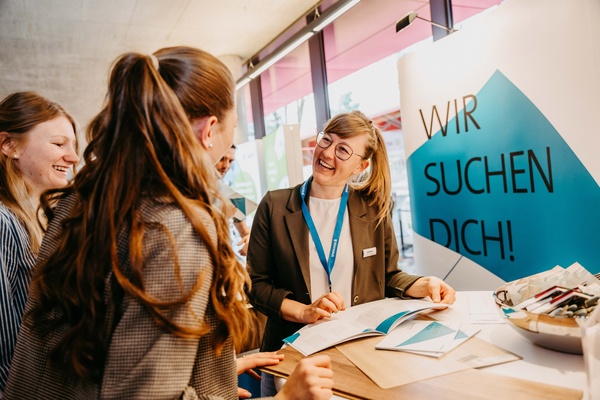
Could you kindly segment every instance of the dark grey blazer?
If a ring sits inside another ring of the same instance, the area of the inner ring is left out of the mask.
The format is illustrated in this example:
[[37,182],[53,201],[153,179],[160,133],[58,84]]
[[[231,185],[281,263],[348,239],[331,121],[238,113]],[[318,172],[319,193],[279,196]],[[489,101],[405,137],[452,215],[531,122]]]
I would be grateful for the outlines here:
[[[48,353],[61,337],[62,328],[42,338],[26,313],[19,335],[4,399],[71,399],[75,400],[98,399],[237,399],[237,379],[234,352],[231,341],[227,341],[221,353],[217,356],[211,347],[209,334],[195,340],[177,337],[159,328],[147,310],[140,302],[128,295],[115,305],[111,273],[106,277],[105,296],[108,312],[105,328],[109,334],[104,372],[100,385],[85,381],[47,364]],[[213,329],[216,325],[217,318],[209,299],[212,271],[212,263],[207,249],[180,208],[148,199],[143,203],[142,217],[148,226],[160,225],[164,229],[149,229],[144,238],[144,283],[146,292],[155,298],[165,301],[180,298],[182,291],[181,284],[187,292],[195,283],[198,275],[206,271],[200,289],[187,303],[170,309],[166,314],[177,323],[188,326],[204,318]],[[60,224],[68,214],[75,200],[71,197],[62,201],[44,239],[39,257],[44,260],[54,249],[62,230]],[[128,235],[125,231],[119,236],[118,251],[122,266],[128,269]],[[180,280],[175,274],[169,233],[175,239],[180,270]],[[212,239],[216,241],[216,233],[213,222],[206,212],[198,210]],[[37,300],[31,292],[26,309],[30,309]],[[121,318],[113,324],[112,317],[119,314]]]
[[[251,304],[268,317],[261,349],[263,351],[275,351],[282,347],[282,339],[292,334],[303,325],[281,319],[280,310],[284,298],[289,298],[310,305],[309,233],[301,211],[300,184],[292,189],[284,189],[268,192],[259,204],[252,226],[247,263],[247,267],[252,280]],[[403,297],[405,290],[420,277],[407,274],[398,269],[399,254],[390,216],[377,226],[376,213],[356,191],[350,190],[348,202],[348,211],[352,241],[352,249],[341,248],[337,251],[353,251],[354,259],[354,276],[352,286],[352,306],[392,296]],[[364,250],[376,248],[376,255],[364,256]]]

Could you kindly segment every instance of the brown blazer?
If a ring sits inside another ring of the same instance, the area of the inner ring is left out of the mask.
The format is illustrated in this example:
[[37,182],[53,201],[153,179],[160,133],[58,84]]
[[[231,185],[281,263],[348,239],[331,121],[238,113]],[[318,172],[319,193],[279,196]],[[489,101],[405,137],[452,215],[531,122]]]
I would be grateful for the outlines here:
[[[309,232],[302,214],[301,207],[300,184],[294,188],[277,190],[268,192],[259,204],[252,226],[247,263],[248,270],[252,279],[251,304],[268,317],[261,349],[263,351],[275,351],[282,347],[282,339],[294,333],[303,325],[281,319],[280,310],[284,298],[289,298],[305,304],[310,304]],[[369,206],[357,191],[351,190],[348,201],[348,211],[352,241],[352,249],[341,248],[337,251],[353,251],[354,259],[354,276],[352,286],[352,306],[392,296],[403,297],[406,289],[420,277],[407,274],[398,269],[399,254],[390,216],[377,226],[376,210]],[[376,248],[376,255],[363,257],[363,250]]]
[[[219,356],[212,349],[209,335],[194,339],[179,338],[159,328],[147,310],[140,302],[128,295],[118,302],[112,301],[118,294],[118,285],[110,273],[106,276],[105,296],[108,314],[104,328],[109,334],[103,377],[99,384],[80,379],[48,364],[48,354],[60,338],[62,328],[42,337],[31,323],[31,317],[26,314],[18,339],[4,399],[84,400],[107,399],[237,399],[237,378],[234,352],[231,341],[227,340]],[[159,225],[165,229],[150,229],[144,237],[144,281],[146,293],[161,300],[171,300],[181,297],[181,283],[187,291],[194,285],[198,273],[206,272],[201,288],[186,304],[170,309],[167,315],[179,324],[190,325],[199,319],[205,319],[212,328],[216,327],[217,318],[209,299],[212,270],[212,263],[207,249],[180,208],[148,199],[143,203],[142,217],[148,226]],[[61,202],[40,250],[40,258],[45,259],[53,250],[61,233],[61,224],[74,203],[72,197]],[[129,265],[127,231],[119,235],[118,252],[123,267],[127,270]],[[176,239],[181,281],[175,276],[169,233]],[[199,210],[213,241],[217,239],[213,222],[208,214]],[[37,302],[34,293],[30,293],[26,309],[30,309]]]

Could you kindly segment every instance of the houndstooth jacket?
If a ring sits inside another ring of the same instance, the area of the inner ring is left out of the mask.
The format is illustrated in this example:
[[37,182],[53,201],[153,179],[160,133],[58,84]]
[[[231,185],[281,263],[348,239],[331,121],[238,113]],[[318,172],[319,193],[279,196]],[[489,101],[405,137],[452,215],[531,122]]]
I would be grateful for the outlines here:
[[[31,317],[26,314],[18,339],[4,399],[86,400],[94,399],[237,399],[237,381],[234,350],[229,339],[219,356],[211,348],[209,334],[197,339],[179,338],[160,329],[142,304],[126,293],[119,305],[113,301],[115,281],[110,273],[106,278],[105,297],[109,314],[105,326],[109,336],[108,350],[101,384],[94,384],[54,368],[47,363],[47,356],[62,334],[60,329],[42,338],[31,324]],[[144,238],[144,283],[146,292],[153,297],[164,301],[178,299],[182,293],[173,268],[173,251],[165,228],[175,240],[181,278],[186,289],[193,285],[199,272],[203,274],[202,287],[186,305],[179,306],[167,315],[179,324],[190,324],[200,318],[205,318],[213,329],[218,321],[209,301],[209,289],[211,284],[212,264],[205,245],[194,231],[190,222],[178,206],[146,198],[142,207],[142,217],[149,229]],[[49,227],[40,252],[40,261],[48,257],[57,245],[57,239],[61,234],[61,223],[68,215],[76,200],[74,195],[60,202],[55,217]],[[128,232],[122,232],[119,237],[118,252],[121,264],[128,270]],[[207,212],[200,211],[212,240],[216,240],[216,230]],[[26,310],[30,310],[37,300],[31,291]],[[114,315],[121,315],[117,322]]]

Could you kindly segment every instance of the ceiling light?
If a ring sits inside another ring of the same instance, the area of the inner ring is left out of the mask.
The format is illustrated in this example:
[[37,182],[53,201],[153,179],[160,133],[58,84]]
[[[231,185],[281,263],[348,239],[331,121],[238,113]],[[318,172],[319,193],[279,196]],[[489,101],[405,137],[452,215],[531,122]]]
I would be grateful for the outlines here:
[[255,68],[250,70],[248,75],[251,80],[255,78],[281,59],[307,40],[310,37],[315,33],[311,31],[312,32],[307,32],[292,41],[277,52],[271,54],[259,63]]
[[362,0],[350,0],[334,11],[326,16],[317,19],[317,25],[312,28],[313,32],[318,32],[320,31],[347,11]]
[[250,82],[251,78],[250,77],[246,77],[241,79],[236,82],[236,91],[238,90]]
[[352,7],[362,0],[340,0],[326,10],[314,20],[294,35],[266,57],[258,62],[254,67],[250,67],[246,73],[236,81],[236,90],[240,89],[252,80],[264,72],[269,68],[303,43],[316,33],[320,31],[335,20]]

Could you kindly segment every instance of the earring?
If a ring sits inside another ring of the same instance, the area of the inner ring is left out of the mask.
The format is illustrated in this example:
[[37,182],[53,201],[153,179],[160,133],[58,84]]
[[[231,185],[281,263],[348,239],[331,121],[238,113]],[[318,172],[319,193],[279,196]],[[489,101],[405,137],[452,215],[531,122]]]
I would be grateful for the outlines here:
[[212,142],[211,144],[210,142],[208,145],[209,148],[212,148],[213,146]]
[[15,153],[13,156],[14,159],[17,160],[19,158],[17,154]]

